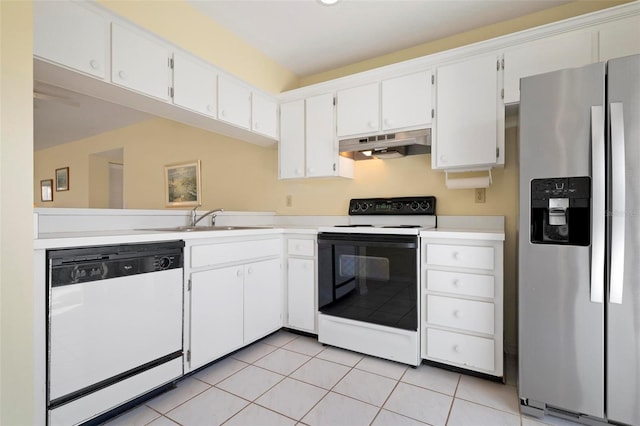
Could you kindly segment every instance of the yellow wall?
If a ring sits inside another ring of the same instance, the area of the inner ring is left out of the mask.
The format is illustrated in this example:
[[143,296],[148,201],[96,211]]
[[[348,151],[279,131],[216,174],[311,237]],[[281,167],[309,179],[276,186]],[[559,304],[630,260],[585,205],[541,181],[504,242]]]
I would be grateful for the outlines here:
[[271,93],[277,93],[298,87],[298,76],[286,69],[215,22],[199,12],[185,1],[169,0],[149,2],[145,1],[117,0],[97,0],[106,8],[167,40],[223,69],[241,79]]
[[33,163],[32,58],[32,2],[4,1],[0,2],[0,328],[0,425],[32,425],[34,420],[33,352],[34,346],[33,325],[33,239],[32,198]]
[[70,166],[70,191],[54,192],[54,202],[41,203],[38,198],[36,205],[44,207],[101,207],[99,194],[91,194],[88,170],[99,161],[94,154],[107,150],[122,148],[124,152],[124,172],[125,208],[155,209],[164,207],[164,165],[201,159],[203,208],[221,207],[237,210],[275,210],[277,206],[277,150],[258,147],[248,143],[205,131],[168,120],[157,118],[82,140],[35,152],[35,181],[37,186],[41,180],[53,176],[55,168]]
[[497,37],[591,12],[629,2],[634,0],[580,0],[570,3],[492,25],[487,26],[434,41],[422,44],[388,54],[317,74],[306,76],[300,78],[300,86],[305,86],[395,63],[416,58]]

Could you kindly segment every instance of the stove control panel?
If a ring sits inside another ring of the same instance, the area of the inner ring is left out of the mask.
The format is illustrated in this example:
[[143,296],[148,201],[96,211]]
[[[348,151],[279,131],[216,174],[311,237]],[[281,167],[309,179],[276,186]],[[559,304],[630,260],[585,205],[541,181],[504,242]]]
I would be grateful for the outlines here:
[[417,197],[372,198],[358,199],[351,199],[349,206],[349,215],[435,215],[436,198],[432,196],[419,196]]

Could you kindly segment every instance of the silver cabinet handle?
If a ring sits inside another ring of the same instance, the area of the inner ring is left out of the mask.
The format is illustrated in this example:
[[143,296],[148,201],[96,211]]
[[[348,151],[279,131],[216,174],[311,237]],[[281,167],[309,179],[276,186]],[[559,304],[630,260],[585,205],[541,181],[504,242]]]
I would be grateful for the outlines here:
[[603,303],[604,283],[605,239],[605,144],[604,121],[604,111],[602,106],[591,106],[591,138],[592,160],[592,233],[591,262],[591,279],[590,298],[592,302]]
[[609,299],[610,303],[621,304],[623,295],[625,235],[625,154],[624,119],[622,103],[610,103],[611,143],[611,174],[612,178],[611,185],[611,267]]

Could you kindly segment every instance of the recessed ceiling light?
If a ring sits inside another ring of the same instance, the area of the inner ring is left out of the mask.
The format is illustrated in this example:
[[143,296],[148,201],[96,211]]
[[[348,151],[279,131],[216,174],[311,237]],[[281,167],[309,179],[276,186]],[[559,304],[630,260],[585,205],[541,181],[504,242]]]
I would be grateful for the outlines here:
[[317,0],[322,4],[328,6],[335,5],[340,0]]

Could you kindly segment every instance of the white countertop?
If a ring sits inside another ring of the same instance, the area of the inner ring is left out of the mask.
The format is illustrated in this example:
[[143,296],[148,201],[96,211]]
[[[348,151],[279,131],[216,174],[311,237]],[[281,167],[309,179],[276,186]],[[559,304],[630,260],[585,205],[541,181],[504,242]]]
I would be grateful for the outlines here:
[[432,229],[426,230],[420,232],[420,236],[424,238],[446,238],[482,240],[487,240],[504,241],[505,235],[503,231],[497,230],[488,230],[469,228],[436,228]]
[[[240,229],[184,232],[162,231],[157,229],[184,225],[187,220],[185,211],[124,211],[77,209],[41,209],[36,212],[34,232],[38,236],[34,240],[34,249],[39,250],[57,248],[175,240],[191,241],[204,239],[267,235],[272,234],[316,234],[320,228],[348,222],[349,216],[276,216],[271,212],[227,212],[219,217],[222,226],[249,226],[253,229]],[[438,216],[437,228],[421,230],[420,236],[426,238],[448,238],[504,241],[504,231],[504,216]]]
[[292,226],[282,227],[278,226],[253,229],[222,230],[208,231],[179,232],[150,230],[120,230],[98,231],[66,232],[40,234],[38,239],[34,239],[34,249],[39,250],[53,248],[62,248],[92,245],[126,244],[131,243],[178,240],[192,240],[231,237],[252,236],[286,233],[313,234],[317,233],[317,228],[302,226]]

